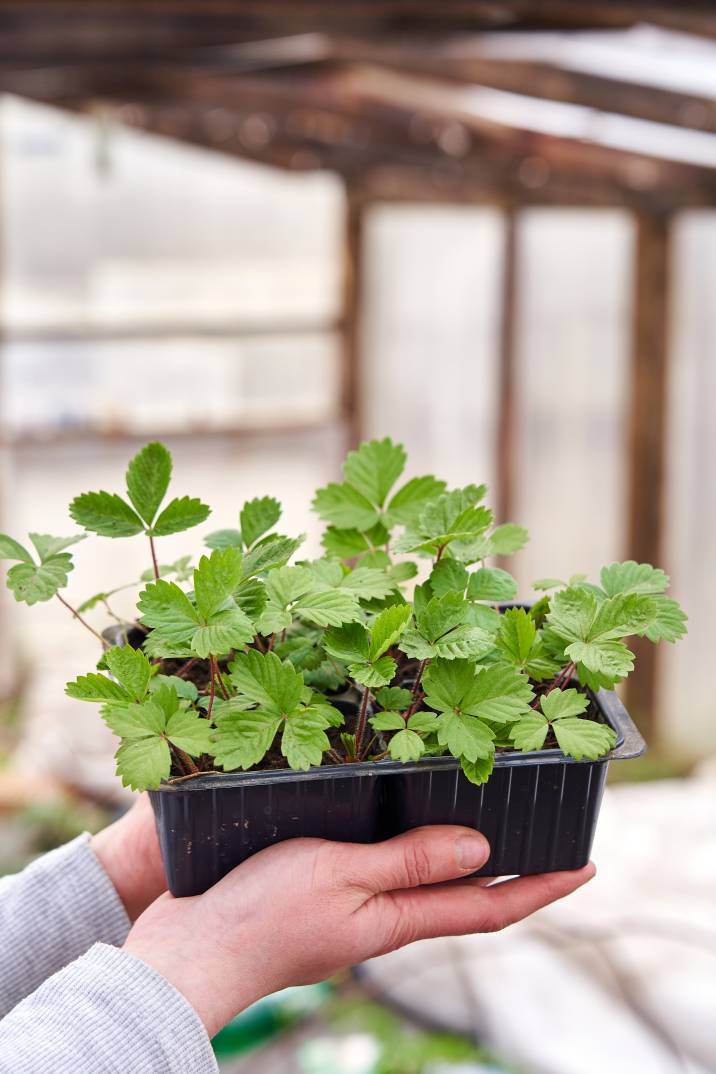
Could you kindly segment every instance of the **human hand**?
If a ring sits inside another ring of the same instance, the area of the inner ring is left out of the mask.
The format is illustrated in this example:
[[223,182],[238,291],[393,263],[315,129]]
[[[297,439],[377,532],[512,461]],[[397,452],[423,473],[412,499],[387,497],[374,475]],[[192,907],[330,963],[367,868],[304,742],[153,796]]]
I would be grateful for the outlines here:
[[132,922],[167,889],[153,814],[147,793],[139,796],[136,802],[123,816],[91,838],[90,845],[110,878]]
[[320,981],[346,966],[395,949],[422,938],[499,930],[575,890],[595,875],[593,864],[577,871],[516,878],[500,883],[466,877],[486,863],[490,850],[484,837],[473,830],[452,825],[421,828],[376,845],[345,844],[313,839],[295,839],[278,844],[250,858],[201,896],[179,899],[164,894],[137,920],[123,948],[156,969],[187,998],[211,1035],[252,1002],[283,987]]

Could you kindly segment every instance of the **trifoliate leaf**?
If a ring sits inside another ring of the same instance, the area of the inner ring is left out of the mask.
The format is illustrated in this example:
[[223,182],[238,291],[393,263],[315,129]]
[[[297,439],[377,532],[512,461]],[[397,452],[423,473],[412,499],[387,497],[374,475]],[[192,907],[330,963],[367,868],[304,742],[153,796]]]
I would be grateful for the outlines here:
[[469,573],[462,564],[453,559],[443,558],[435,564],[429,577],[429,584],[435,596],[441,597],[450,592],[455,592],[463,596],[469,580]]
[[243,544],[241,530],[228,528],[215,531],[211,533],[204,538],[204,544],[211,549],[237,548],[241,549]]
[[70,503],[69,512],[73,520],[86,529],[100,535],[115,538],[130,536],[143,532],[145,527],[141,519],[128,503],[121,496],[103,491],[80,494]]
[[517,592],[517,583],[513,576],[506,571],[498,568],[480,568],[469,576],[469,580],[466,597],[470,600],[499,602],[512,600]]
[[446,484],[430,475],[426,475],[411,479],[397,491],[388,504],[386,511],[386,519],[390,525],[397,525],[411,526],[416,522],[427,503],[445,492]]
[[482,534],[489,526],[492,520],[492,513],[487,507],[475,507],[475,495],[481,491],[474,485],[442,495],[427,504],[421,513],[415,526],[410,528],[393,544],[396,552],[427,552],[435,555],[454,541],[468,541]]
[[92,702],[118,701],[128,702],[133,699],[122,686],[117,682],[100,673],[92,672],[85,675],[79,676],[75,681],[67,683],[65,693],[72,698]]
[[291,557],[304,541],[306,535],[301,535],[295,539],[279,535],[269,535],[243,556],[243,574],[244,580],[286,564]]
[[28,550],[24,548],[21,544],[6,534],[0,534],[0,558],[4,558],[21,561],[30,564],[34,563],[32,556]]
[[255,709],[250,711],[237,711],[229,712],[217,716],[212,749],[216,764],[228,771],[239,769],[249,769],[261,761],[271,746],[281,723],[281,715],[274,710]]
[[243,506],[240,513],[241,536],[248,549],[280,520],[281,514],[281,506],[275,498],[267,496],[247,501]]
[[29,533],[29,537],[35,548],[42,563],[62,552],[67,548],[77,543],[86,539],[86,534],[74,535],[70,537],[55,537],[50,535],[34,533]]
[[244,695],[264,709],[280,715],[287,715],[293,712],[300,702],[304,685],[302,676],[288,663],[284,663],[273,653],[262,654],[255,650],[250,650],[246,653],[238,654],[230,667],[231,680],[239,693]]
[[156,536],[163,536],[187,530],[205,521],[211,512],[211,509],[197,498],[186,496],[172,499],[156,520],[151,528],[151,533]]
[[129,499],[147,527],[151,525],[168,488],[172,471],[172,458],[166,447],[158,442],[152,442],[143,447],[129,463],[126,473],[126,483]]
[[408,729],[402,729],[392,736],[388,745],[390,756],[395,760],[406,762],[418,760],[425,753],[425,745],[421,737],[415,731]]
[[194,592],[197,608],[205,621],[209,621],[214,614],[225,604],[239,584],[242,574],[242,554],[234,548],[215,549],[210,556],[202,556],[197,567],[194,571]]
[[349,453],[343,466],[343,472],[347,483],[371,503],[382,507],[389,492],[404,468],[407,456],[402,445],[395,444],[387,437],[382,440],[376,440],[365,442],[356,450]]
[[408,709],[412,701],[412,694],[410,690],[405,689],[398,687],[386,687],[379,690],[376,694],[376,700],[382,709],[400,712],[403,712]]
[[583,693],[575,689],[571,688],[565,690],[553,689],[540,697],[540,705],[544,714],[550,722],[567,717],[578,716],[585,712],[589,705],[589,698]]
[[129,645],[110,648],[105,655],[105,661],[110,672],[134,701],[142,701],[146,695],[151,677],[151,665],[145,654]]
[[312,505],[321,518],[339,528],[346,529],[368,530],[379,521],[380,517],[378,510],[365,496],[348,484],[331,483],[324,488],[317,490]]
[[511,727],[509,734],[516,748],[523,752],[531,752],[543,749],[549,726],[547,718],[537,712],[523,717]]
[[631,560],[623,562],[616,562],[602,568],[600,576],[601,585],[604,592],[609,598],[621,594],[630,594],[651,595],[663,593],[669,585],[669,577],[661,570],[655,568],[648,564],[642,564]]
[[378,731],[401,730],[405,728],[406,724],[403,716],[396,712],[392,711],[385,711],[377,714],[368,720],[373,729]]
[[122,743],[116,753],[117,771],[124,785],[134,790],[155,789],[159,787],[162,781],[169,778],[171,767],[171,757],[168,743],[164,738],[156,736],[126,741]]
[[651,598],[656,607],[656,617],[646,631],[645,636],[651,641],[656,643],[660,641],[676,642],[687,633],[686,627],[687,617],[676,601],[663,595],[658,595]]
[[562,751],[577,760],[585,759],[594,760],[606,753],[615,746],[616,739],[615,732],[607,725],[576,717],[569,717],[555,722],[553,726],[553,730]]
[[157,639],[170,648],[175,645],[188,645],[200,621],[200,616],[187,596],[174,582],[161,579],[148,585],[139,595],[138,608],[142,616],[142,623],[153,630],[152,639],[156,631]]
[[546,635],[550,640],[554,634],[565,642],[565,653],[570,660],[583,665],[591,672],[610,677],[612,682],[628,674],[633,666],[633,655],[620,639],[632,634],[644,633],[656,617],[656,605],[651,598],[635,594],[622,594],[603,600],[581,585],[560,591],[552,598],[550,611],[547,617],[549,628]]
[[488,758],[494,752],[493,733],[490,728],[479,719],[465,713],[452,710],[440,714],[438,725],[438,740],[441,745],[446,746],[454,757],[464,757],[469,761],[474,762],[479,758]]
[[493,637],[481,629],[466,623],[470,607],[459,592],[449,591],[442,597],[433,597],[424,603],[422,596],[422,587],[417,587],[415,595],[416,626],[407,628],[400,642],[400,649],[411,657],[422,660],[437,657],[448,659],[478,657],[493,648]]
[[475,672],[474,664],[469,661],[451,661],[439,660],[430,664],[423,679],[427,705],[438,711],[457,710],[491,722],[502,723],[516,720],[529,711],[534,694],[528,679],[512,668],[495,665]]
[[67,585],[69,572],[73,570],[72,557],[67,553],[60,553],[49,558],[39,565],[23,562],[14,564],[7,573],[6,584],[13,593],[16,600],[31,605],[51,599],[59,590]]
[[281,752],[286,758],[292,770],[304,770],[321,764],[323,752],[331,746],[324,728],[329,725],[325,718],[318,710],[307,708],[288,717],[285,722],[281,742]]
[[463,756],[460,760],[462,772],[470,782],[476,785],[482,785],[488,780],[493,770],[494,764],[494,752],[483,758],[479,758],[473,763]]

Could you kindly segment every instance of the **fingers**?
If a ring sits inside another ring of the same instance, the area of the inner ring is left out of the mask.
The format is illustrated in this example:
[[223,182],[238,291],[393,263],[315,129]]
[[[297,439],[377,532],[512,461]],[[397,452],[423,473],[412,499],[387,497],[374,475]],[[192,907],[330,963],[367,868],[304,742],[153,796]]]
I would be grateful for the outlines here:
[[362,909],[374,915],[376,928],[384,940],[383,951],[392,950],[416,940],[441,936],[498,931],[571,893],[591,879],[597,871],[591,862],[581,870],[521,877],[486,886],[477,881],[468,879],[443,886],[391,892],[377,895]]
[[411,888],[464,877],[482,867],[489,858],[490,848],[483,835],[469,828],[442,825],[416,829],[379,844],[334,846],[334,867],[345,883],[358,888],[370,895],[380,892]]

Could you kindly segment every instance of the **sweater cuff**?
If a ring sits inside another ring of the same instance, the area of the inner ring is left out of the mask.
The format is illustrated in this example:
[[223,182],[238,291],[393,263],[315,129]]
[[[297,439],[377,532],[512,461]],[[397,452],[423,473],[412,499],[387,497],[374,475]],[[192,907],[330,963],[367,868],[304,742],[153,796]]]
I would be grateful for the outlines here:
[[[86,954],[46,982],[20,1005],[0,1024],[0,1053],[2,1057],[3,1029],[16,1042],[26,1041],[34,1056],[32,1070],[66,1070],[126,1074],[218,1074],[210,1040],[199,1017],[183,996],[161,975],[139,959],[113,947],[98,943]],[[61,1065],[71,1057],[73,1066]]]

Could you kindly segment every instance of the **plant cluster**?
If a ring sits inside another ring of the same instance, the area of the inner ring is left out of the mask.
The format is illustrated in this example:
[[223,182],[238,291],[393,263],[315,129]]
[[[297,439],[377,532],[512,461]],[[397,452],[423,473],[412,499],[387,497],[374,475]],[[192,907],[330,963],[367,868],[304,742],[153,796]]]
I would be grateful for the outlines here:
[[490,777],[496,749],[530,751],[557,747],[575,760],[599,758],[615,745],[614,731],[599,719],[590,693],[619,683],[633,668],[630,637],[675,641],[685,633],[685,615],[666,591],[669,580],[662,570],[631,561],[605,566],[596,585],[581,576],[535,582],[544,595],[531,606],[514,606],[517,582],[504,568],[487,564],[522,548],[528,533],[513,523],[495,525],[482,484],[449,490],[444,482],[428,475],[399,483],[407,461],[404,449],[387,438],[364,443],[345,458],[342,481],[318,490],[312,507],[326,523],[321,558],[293,561],[304,538],[277,534],[281,505],[269,495],[247,501],[239,512],[239,528],[212,532],[204,539],[209,551],[192,568],[189,556],[164,566],[156,554],[156,539],[203,523],[211,512],[198,498],[174,498],[162,509],[172,475],[171,453],[160,443],[148,443],[127,466],[126,497],[104,491],[81,494],[70,505],[70,517],[87,531],[115,539],[145,534],[150,546],[151,570],[138,581],[137,620],[122,625],[124,645],[111,645],[83,616],[99,604],[115,619],[110,602],[123,585],[94,595],[75,608],[62,596],[74,564],[69,548],[86,536],[28,535],[35,554],[9,536],[0,535],[0,556],[14,561],[6,581],[17,600],[30,604],[56,597],[103,644],[98,668],[67,685],[70,697],[98,703],[102,717],[121,741],[115,758],[123,783],[139,790],[207,771],[279,767],[305,769],[325,763],[415,761],[425,755],[452,754],[470,781],[480,784]]

